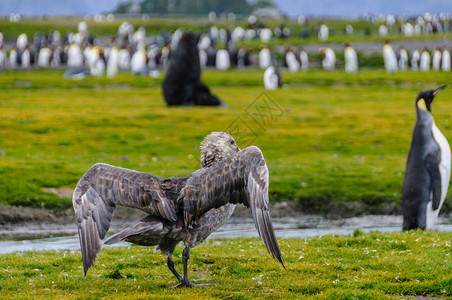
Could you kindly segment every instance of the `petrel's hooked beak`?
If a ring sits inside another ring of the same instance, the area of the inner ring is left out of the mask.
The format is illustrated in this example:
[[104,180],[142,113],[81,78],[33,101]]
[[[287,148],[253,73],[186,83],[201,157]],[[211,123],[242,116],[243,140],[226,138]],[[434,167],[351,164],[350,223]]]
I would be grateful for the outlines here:
[[435,97],[437,93],[449,85],[445,84],[441,86],[435,90],[434,90],[433,94]]

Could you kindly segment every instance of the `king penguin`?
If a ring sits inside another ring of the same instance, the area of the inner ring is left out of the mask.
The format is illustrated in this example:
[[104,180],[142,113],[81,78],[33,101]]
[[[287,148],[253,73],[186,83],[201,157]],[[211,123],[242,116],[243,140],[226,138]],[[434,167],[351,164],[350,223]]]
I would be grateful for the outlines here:
[[447,85],[443,85],[434,90],[425,90],[419,93],[416,100],[417,121],[414,128],[411,146],[408,157],[402,190],[403,230],[408,230],[418,228],[429,230],[434,230],[440,209],[445,199],[449,185],[451,164],[451,151],[447,140],[437,127],[431,113],[431,104],[434,98]]

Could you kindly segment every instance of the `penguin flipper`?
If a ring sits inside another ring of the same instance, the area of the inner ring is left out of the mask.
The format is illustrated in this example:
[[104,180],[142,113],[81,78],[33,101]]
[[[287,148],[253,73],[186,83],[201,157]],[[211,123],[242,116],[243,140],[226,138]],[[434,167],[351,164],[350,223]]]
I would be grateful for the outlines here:
[[425,166],[430,177],[430,189],[432,193],[432,206],[433,210],[437,210],[440,204],[441,198],[441,176],[439,168],[439,165],[440,161],[433,156],[429,155],[425,158],[424,162]]

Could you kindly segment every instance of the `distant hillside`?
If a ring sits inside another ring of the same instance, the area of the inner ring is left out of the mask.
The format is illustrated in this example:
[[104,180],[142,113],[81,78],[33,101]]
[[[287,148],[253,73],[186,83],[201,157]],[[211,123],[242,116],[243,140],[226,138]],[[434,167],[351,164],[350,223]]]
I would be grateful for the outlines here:
[[19,13],[24,16],[82,16],[88,14],[102,13],[112,11],[119,3],[127,1],[125,0],[61,0],[0,0],[0,15],[7,16],[13,13]]
[[219,0],[150,0],[145,0],[141,1],[131,1],[119,5],[113,12],[122,14],[127,13],[139,13],[162,14],[176,14],[193,15],[208,14],[209,12],[224,13],[234,12],[233,13],[247,14],[257,8],[268,7],[276,7],[271,1],[263,0],[257,0],[252,2],[245,0],[231,0],[227,1]]
[[387,0],[345,0],[341,1],[333,0],[323,0],[319,1],[305,0],[272,0],[287,16],[296,16],[302,14],[306,15],[321,16],[346,17],[358,17],[364,14],[372,14],[376,15],[385,14],[393,14],[403,16],[422,15],[427,12],[434,13],[440,13],[440,12],[452,14],[452,0],[399,0],[395,1]]

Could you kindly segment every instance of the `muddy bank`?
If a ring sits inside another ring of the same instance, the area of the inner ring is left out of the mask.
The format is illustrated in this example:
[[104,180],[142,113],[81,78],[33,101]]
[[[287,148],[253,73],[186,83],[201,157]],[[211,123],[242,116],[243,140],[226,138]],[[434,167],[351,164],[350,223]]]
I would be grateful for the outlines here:
[[[324,214],[320,214],[313,211],[306,211],[298,204],[289,202],[271,203],[270,206],[271,214],[274,219],[295,218],[304,218],[308,216],[317,219],[322,219],[339,224],[345,220],[350,220],[363,218],[367,215],[381,215],[382,218],[386,217],[391,218],[401,213],[393,213],[383,212],[379,210],[374,211],[370,210],[366,213],[356,213],[356,215],[351,212],[357,208],[348,204],[342,204],[343,208],[336,207],[329,212]],[[60,211],[55,211],[43,208],[17,207],[0,207],[0,231],[2,227],[13,226],[28,223],[66,224],[70,223],[75,224],[75,215],[73,209],[69,209]],[[114,221],[122,223],[132,220],[137,220],[145,215],[143,211],[117,206],[114,216]],[[249,209],[242,205],[237,205],[232,218],[243,219],[252,218]],[[445,220],[449,220],[452,224],[452,213],[448,210],[442,212],[441,217]]]
[[70,217],[70,211],[57,212],[46,209],[41,209],[26,207],[0,207],[0,225],[10,224],[14,224],[30,222],[58,222],[63,221],[66,217]]
[[[70,209],[60,211],[56,211],[43,208],[17,207],[0,207],[0,226],[14,225],[24,223],[41,223],[39,222],[58,224],[75,223],[75,218],[74,211]],[[327,212],[323,214],[318,213],[314,210],[307,210],[295,203],[289,202],[271,203],[271,213],[273,218],[279,218],[298,217],[308,215],[318,215],[323,218],[332,220],[337,219],[341,219],[354,217],[353,211],[366,211],[362,209],[358,210],[355,206],[348,204],[343,204],[342,208],[335,206],[327,205]],[[116,208],[114,219],[118,221],[126,221],[131,219],[136,220],[144,216],[144,213],[138,210],[121,207]],[[241,205],[237,205],[234,215],[237,218],[247,218],[251,217],[249,209]],[[388,211],[383,211],[379,210],[375,211],[369,210],[369,214],[374,214],[389,215]],[[364,214],[359,212],[358,216]]]
[[[54,211],[42,208],[18,207],[2,207],[0,210],[0,225],[12,225],[24,223],[36,223],[40,222],[57,224],[74,223],[75,219],[74,211],[70,209],[62,211]],[[302,215],[303,213],[300,208],[295,204],[284,202],[282,203],[271,204],[271,208],[272,216],[276,218],[281,217],[292,217]],[[136,220],[144,216],[145,214],[138,210],[121,207],[116,208],[114,219],[120,221],[124,221],[132,219]],[[242,205],[238,205],[234,215],[237,217],[249,217],[250,213],[248,209]]]

